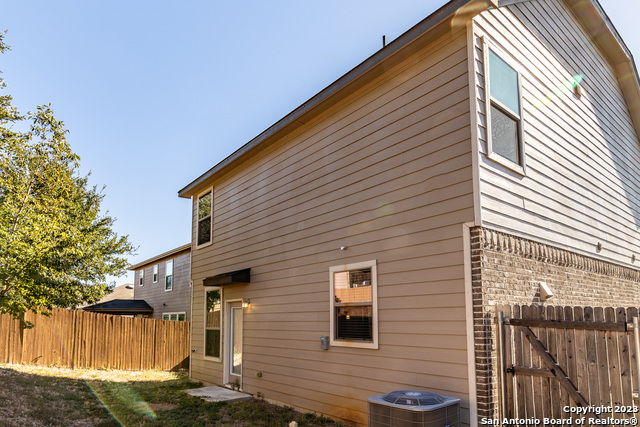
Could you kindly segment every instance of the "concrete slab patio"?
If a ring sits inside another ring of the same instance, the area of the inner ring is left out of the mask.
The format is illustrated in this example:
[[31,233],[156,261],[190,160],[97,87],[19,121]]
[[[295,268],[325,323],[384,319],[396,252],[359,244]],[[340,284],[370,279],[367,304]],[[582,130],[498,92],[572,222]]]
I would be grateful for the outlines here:
[[253,398],[251,395],[219,386],[210,386],[193,389],[185,391],[190,395],[203,398],[205,401],[212,402],[219,402],[223,401],[228,402],[234,402],[238,401],[249,400]]

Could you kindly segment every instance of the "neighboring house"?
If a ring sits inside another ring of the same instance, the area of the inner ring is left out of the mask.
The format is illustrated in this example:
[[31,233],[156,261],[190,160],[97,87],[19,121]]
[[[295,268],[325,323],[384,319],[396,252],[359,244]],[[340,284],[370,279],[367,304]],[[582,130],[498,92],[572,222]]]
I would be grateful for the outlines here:
[[127,316],[141,316],[145,317],[151,315],[153,311],[152,307],[148,305],[145,301],[134,300],[134,288],[133,284],[126,284],[114,288],[112,292],[102,298],[94,304],[87,306],[81,307],[82,310],[105,314],[109,314]]
[[191,243],[163,253],[128,268],[134,272],[134,294],[136,300],[145,300],[153,309],[152,317],[157,319],[189,321],[191,314],[191,296],[190,275]]
[[107,295],[98,301],[98,303],[105,302],[116,299],[126,300],[130,300],[134,299],[134,285],[130,283],[128,284],[121,285],[113,288],[111,294]]
[[96,304],[103,303],[114,300],[118,299],[119,300],[134,300],[134,288],[133,284],[125,284],[113,288],[110,293],[106,295],[96,302]]
[[[640,236],[640,89],[632,57],[596,0],[471,1],[452,0],[181,190],[179,196],[193,199],[192,267],[193,304],[191,378],[211,384],[239,384],[244,391],[272,400],[359,424],[366,423],[367,397],[401,389],[424,389],[462,399],[462,423],[476,425],[480,417],[495,415],[495,395],[490,348],[492,307],[500,303],[541,303],[540,282],[545,282],[555,295],[550,301],[559,305],[638,305],[640,301]],[[329,347],[321,346],[321,337],[329,337]]]
[[108,301],[81,308],[86,311],[104,314],[118,315],[132,317],[150,317],[153,313],[153,308],[143,300],[121,299],[113,299]]

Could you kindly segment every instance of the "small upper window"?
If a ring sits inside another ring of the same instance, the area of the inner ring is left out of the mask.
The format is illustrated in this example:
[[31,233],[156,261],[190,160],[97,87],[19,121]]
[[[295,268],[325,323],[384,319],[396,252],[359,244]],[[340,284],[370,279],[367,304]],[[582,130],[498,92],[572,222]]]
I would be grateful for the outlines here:
[[197,209],[197,245],[202,245],[211,242],[212,209],[212,191],[210,190],[198,198]]
[[139,275],[139,286],[143,286],[144,276],[144,270],[140,270]]
[[170,260],[166,262],[165,276],[165,290],[168,291],[172,290],[173,276],[173,260]]
[[377,339],[377,287],[376,260],[368,262],[338,266],[330,268],[331,303],[331,345],[371,348],[378,348]]
[[488,89],[490,97],[490,107],[487,113],[490,131],[488,137],[488,151],[489,157],[499,161],[505,159],[514,164],[520,169],[523,165],[523,152],[520,85],[518,72],[492,50],[488,48]]
[[186,319],[186,315],[183,311],[182,313],[163,313],[163,320],[178,321],[185,321]]
[[158,281],[158,266],[157,264],[153,266],[153,283],[157,283]]

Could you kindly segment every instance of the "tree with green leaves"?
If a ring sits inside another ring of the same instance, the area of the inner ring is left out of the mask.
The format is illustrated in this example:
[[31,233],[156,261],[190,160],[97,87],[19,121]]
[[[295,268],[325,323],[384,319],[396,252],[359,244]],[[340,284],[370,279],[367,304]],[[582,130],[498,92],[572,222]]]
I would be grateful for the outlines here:
[[[107,276],[122,276],[127,266],[126,255],[132,254],[134,249],[126,236],[118,236],[112,229],[114,218],[100,213],[100,205],[104,196],[96,187],[88,186],[88,178],[79,174],[79,157],[73,153],[65,137],[67,132],[62,123],[54,118],[50,105],[39,106],[36,112],[23,116],[11,105],[12,97],[4,94],[0,99],[0,313],[9,313],[21,319],[27,311],[45,313],[53,307],[73,307],[86,302],[93,303],[108,292]],[[5,33],[0,33],[0,54],[9,49],[4,40]],[[13,130],[25,123],[31,124],[28,131]],[[0,79],[0,90],[7,86]]]

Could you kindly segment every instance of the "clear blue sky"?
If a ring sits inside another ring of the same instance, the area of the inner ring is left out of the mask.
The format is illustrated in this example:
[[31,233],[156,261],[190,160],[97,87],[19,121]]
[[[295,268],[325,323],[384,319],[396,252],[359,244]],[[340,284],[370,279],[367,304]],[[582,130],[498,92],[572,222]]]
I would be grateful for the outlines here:
[[[16,106],[23,114],[45,103],[51,103],[56,116],[71,131],[67,138],[75,152],[80,155],[83,173],[91,172],[91,184],[106,187],[103,208],[116,218],[116,233],[128,235],[139,250],[129,261],[133,264],[190,241],[190,201],[178,198],[176,192],[382,47],[382,34],[389,42],[444,4],[445,0],[334,0],[312,1],[290,0],[225,2],[213,0],[157,1],[127,0],[91,1],[73,0],[1,0],[0,30],[9,30],[5,40],[13,50],[0,56],[0,69]],[[640,33],[638,29],[639,0],[599,0],[638,62],[640,58]],[[116,280],[117,284],[134,281],[131,273]]]

